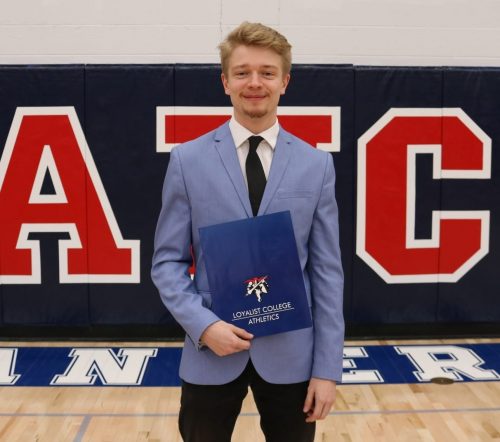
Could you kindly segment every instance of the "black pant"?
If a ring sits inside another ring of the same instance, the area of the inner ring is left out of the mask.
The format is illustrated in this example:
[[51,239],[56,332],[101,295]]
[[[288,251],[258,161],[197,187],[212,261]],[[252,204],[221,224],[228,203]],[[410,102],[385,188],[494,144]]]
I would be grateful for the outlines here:
[[220,385],[198,385],[182,382],[181,407],[179,417],[179,428],[184,442],[230,442],[235,423],[241,408],[242,402],[246,395],[250,385],[261,418],[260,425],[266,438],[266,442],[313,442],[315,431],[315,423],[305,423],[306,417],[302,410],[307,392],[308,382],[292,384],[271,384],[262,379],[255,370],[250,360],[243,373],[236,379],[228,384]]

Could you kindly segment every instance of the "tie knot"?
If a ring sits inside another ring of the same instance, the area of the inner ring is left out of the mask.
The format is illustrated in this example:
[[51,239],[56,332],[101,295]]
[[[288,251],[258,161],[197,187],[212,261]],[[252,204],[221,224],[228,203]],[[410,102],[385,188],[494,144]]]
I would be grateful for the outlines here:
[[259,136],[251,136],[248,138],[249,142],[249,149],[255,151],[260,143],[263,139],[263,137]]

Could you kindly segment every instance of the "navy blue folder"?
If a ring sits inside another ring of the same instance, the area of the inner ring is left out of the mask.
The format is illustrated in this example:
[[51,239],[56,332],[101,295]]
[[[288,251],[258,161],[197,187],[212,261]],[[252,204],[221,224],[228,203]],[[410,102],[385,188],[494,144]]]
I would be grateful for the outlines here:
[[209,284],[212,297],[212,309],[221,319],[244,329],[257,336],[264,336],[308,327],[312,326],[310,309],[307,300],[303,276],[299,260],[290,212],[287,211],[199,228],[201,245],[204,256]]

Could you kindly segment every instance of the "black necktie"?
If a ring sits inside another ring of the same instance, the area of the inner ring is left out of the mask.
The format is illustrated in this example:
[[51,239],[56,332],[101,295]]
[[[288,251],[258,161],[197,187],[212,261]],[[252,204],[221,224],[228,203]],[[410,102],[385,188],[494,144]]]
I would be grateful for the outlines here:
[[259,208],[266,184],[266,179],[262,164],[257,154],[256,150],[258,146],[263,139],[261,136],[251,136],[249,139],[249,150],[246,162],[246,170],[249,193],[249,197],[252,209],[253,215],[256,216]]

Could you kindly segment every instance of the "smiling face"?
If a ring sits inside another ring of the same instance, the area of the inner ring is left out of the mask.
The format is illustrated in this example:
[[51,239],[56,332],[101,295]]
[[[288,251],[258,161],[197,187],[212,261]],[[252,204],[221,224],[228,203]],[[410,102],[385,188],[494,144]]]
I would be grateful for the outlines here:
[[221,75],[225,93],[230,96],[234,111],[234,117],[242,125],[254,133],[258,133],[272,126],[276,120],[277,107],[279,102],[280,96],[284,94],[290,78],[290,74],[284,74],[280,55],[270,49],[254,46],[239,45],[234,49],[229,59],[226,72]]

